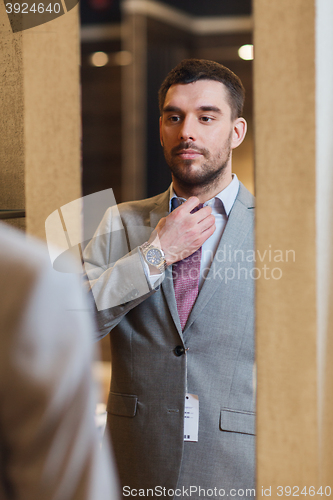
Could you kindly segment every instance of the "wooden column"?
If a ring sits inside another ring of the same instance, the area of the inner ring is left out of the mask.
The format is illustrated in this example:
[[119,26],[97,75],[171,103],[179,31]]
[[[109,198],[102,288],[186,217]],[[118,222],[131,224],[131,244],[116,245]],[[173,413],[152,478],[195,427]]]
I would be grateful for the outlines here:
[[23,56],[25,108],[25,144],[27,232],[44,238],[44,224],[48,215],[61,206],[81,196],[80,159],[80,112],[79,89],[79,65],[78,6],[66,14],[44,25],[23,32],[24,41]]
[[4,208],[26,208],[26,224],[27,232],[43,239],[45,238],[44,224],[48,215],[61,206],[81,196],[80,163],[80,131],[78,7],[50,22],[18,33],[12,33],[5,11],[3,3],[0,4],[2,25],[0,56],[4,63],[1,73],[1,170],[5,187]]
[[[325,272],[332,272],[332,253],[327,245],[332,245],[332,230],[331,217],[327,217],[333,192],[332,174],[322,177],[328,170],[328,158],[325,168],[319,154],[330,145],[325,128],[326,144],[319,143],[321,121],[329,111],[319,102],[321,98],[318,88],[318,52],[316,62],[316,50],[322,26],[316,23],[316,10],[322,0],[303,0],[271,2],[254,0],[255,31],[254,35],[255,55],[255,132],[257,219],[257,266],[262,271],[257,283],[257,364],[258,374],[257,485],[258,499],[269,495],[269,487],[273,498],[286,497],[286,487],[291,487],[291,495],[305,491],[316,499],[326,497],[325,486],[332,486],[332,462],[328,450],[332,450],[332,398],[330,391],[332,384],[332,345],[327,332],[332,329],[332,317],[329,313],[329,291],[332,297],[332,274],[325,278]],[[333,95],[333,78],[328,82],[322,74],[322,81],[330,91],[326,94]],[[326,39],[326,47],[322,44],[326,60],[332,66],[329,46]],[[331,19],[323,17],[328,27],[333,21],[333,12],[330,8]],[[326,255],[326,270],[321,264],[321,254]],[[328,124],[332,138],[331,117]],[[266,264],[266,275],[262,270]]]

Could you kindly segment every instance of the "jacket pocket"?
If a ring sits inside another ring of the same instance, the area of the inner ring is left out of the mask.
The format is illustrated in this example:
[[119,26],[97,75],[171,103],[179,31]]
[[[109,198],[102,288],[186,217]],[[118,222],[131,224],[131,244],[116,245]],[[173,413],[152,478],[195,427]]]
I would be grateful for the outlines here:
[[255,413],[237,410],[233,410],[225,408],[221,410],[220,417],[220,430],[225,431],[234,432],[246,434],[255,435]]
[[107,412],[111,414],[119,416],[132,417],[136,416],[138,396],[132,395],[114,393],[110,392],[107,405]]

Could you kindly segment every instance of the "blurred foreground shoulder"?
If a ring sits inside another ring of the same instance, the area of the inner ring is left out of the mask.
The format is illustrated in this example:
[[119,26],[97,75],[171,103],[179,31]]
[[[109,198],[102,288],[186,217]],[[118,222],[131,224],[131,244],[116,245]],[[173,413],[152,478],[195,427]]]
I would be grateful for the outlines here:
[[2,282],[0,293],[0,394],[1,401],[0,418],[0,438],[1,442],[0,457],[3,473],[0,479],[0,498],[23,500],[58,500],[118,500],[118,485],[111,456],[107,448],[101,452],[94,420],[95,392],[91,376],[93,323],[76,276],[54,271],[44,245],[36,241],[28,241],[24,234],[0,224],[0,274]]

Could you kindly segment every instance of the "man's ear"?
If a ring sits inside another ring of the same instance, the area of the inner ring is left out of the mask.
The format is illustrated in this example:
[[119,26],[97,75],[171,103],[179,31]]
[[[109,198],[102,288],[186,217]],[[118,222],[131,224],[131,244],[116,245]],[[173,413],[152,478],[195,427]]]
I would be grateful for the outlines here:
[[247,129],[247,123],[245,119],[241,117],[239,117],[234,121],[233,126],[231,145],[231,149],[234,149],[238,147],[243,141],[245,137]]
[[160,142],[163,148],[162,128],[162,117],[160,116],[159,120],[159,124],[160,138]]

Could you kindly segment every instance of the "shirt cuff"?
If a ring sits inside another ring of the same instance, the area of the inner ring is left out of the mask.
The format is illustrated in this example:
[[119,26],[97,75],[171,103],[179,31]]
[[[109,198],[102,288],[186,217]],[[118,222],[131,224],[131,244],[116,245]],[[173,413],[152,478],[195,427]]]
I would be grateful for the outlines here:
[[143,261],[144,266],[144,270],[147,278],[152,288],[154,288],[156,283],[161,277],[164,273],[159,272],[158,274],[150,274],[149,267],[146,261]]

